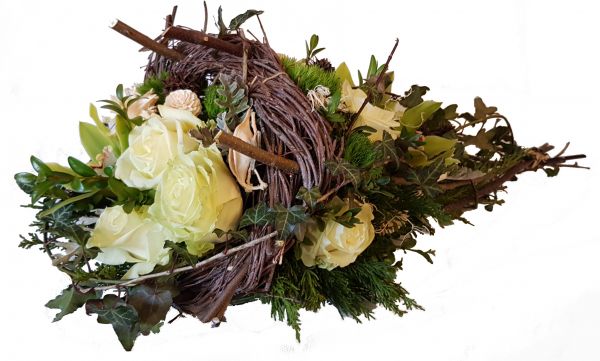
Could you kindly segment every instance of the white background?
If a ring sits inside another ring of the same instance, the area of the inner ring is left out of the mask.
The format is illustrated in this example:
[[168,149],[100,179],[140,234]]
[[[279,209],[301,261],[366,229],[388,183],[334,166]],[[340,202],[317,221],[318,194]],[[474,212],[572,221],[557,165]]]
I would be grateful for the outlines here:
[[[26,232],[33,213],[17,206],[28,201],[12,181],[13,173],[29,170],[28,157],[34,153],[44,160],[65,162],[68,155],[86,158],[78,142],[77,121],[86,120],[88,103],[111,95],[116,84],[141,81],[146,54],[136,52],[139,46],[107,28],[115,16],[151,36],[160,34],[164,16],[171,11],[172,1],[0,1],[0,94],[2,243],[0,248],[1,316],[0,358],[4,360],[46,360],[103,359],[158,360],[305,359],[356,360],[382,356],[394,360],[599,360],[600,312],[600,230],[598,224],[599,184],[597,149],[598,128],[599,40],[598,12],[591,1],[368,1],[222,2],[226,20],[251,7],[266,10],[262,18],[271,44],[278,52],[303,57],[305,39],[317,32],[333,65],[345,60],[352,70],[366,69],[371,53],[384,61],[397,36],[401,44],[390,67],[396,71],[395,92],[402,92],[414,83],[430,86],[428,98],[461,105],[459,109],[471,111],[473,97],[478,95],[510,118],[519,143],[535,146],[548,141],[559,147],[572,140],[571,153],[586,153],[591,171],[564,169],[557,178],[547,179],[543,173],[527,174],[508,188],[507,204],[490,213],[480,210],[467,214],[476,227],[457,225],[420,239],[421,248],[438,250],[434,266],[413,255],[408,256],[399,280],[428,311],[411,313],[400,319],[378,310],[377,320],[359,325],[350,320],[341,320],[330,306],[317,314],[303,313],[303,343],[295,343],[292,330],[270,319],[267,306],[256,304],[229,308],[228,322],[216,330],[188,317],[165,327],[159,335],[139,338],[132,353],[123,352],[111,328],[79,312],[53,324],[53,312],[42,306],[67,285],[67,278],[51,268],[43,253],[18,249],[18,234]],[[181,1],[176,23],[200,29],[204,18],[200,0]],[[248,24],[256,35],[260,33],[254,19]],[[210,13],[215,15],[218,1],[210,1]]]

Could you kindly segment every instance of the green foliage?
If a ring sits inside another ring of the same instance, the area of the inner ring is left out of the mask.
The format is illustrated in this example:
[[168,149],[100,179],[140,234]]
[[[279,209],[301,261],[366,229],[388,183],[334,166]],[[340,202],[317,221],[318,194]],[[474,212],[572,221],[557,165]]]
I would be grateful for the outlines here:
[[165,88],[165,82],[168,78],[169,74],[165,71],[157,75],[147,77],[142,84],[138,85],[136,89],[139,94],[143,95],[151,91],[159,97],[159,104],[164,103],[166,97]]
[[346,160],[343,159],[338,161],[332,160],[326,161],[325,165],[332,175],[337,176],[343,176],[346,181],[351,183],[357,186],[361,183],[362,179],[360,170]]
[[319,36],[315,34],[313,34],[310,39],[310,43],[307,41],[305,41],[306,50],[306,54],[305,63],[308,64],[315,58],[317,54],[324,50],[326,48],[320,47],[322,48],[317,48],[319,40]]
[[[223,87],[220,85],[212,84],[205,89],[203,101],[203,106],[204,114],[206,114],[207,120],[212,119],[216,119],[219,114],[225,111],[225,109],[216,104],[219,97],[219,89]],[[223,102],[222,98],[219,102]]]
[[120,342],[125,350],[130,351],[133,347],[135,340],[140,332],[140,327],[138,315],[136,309],[117,296],[112,294],[107,294],[100,300],[91,300],[86,303],[86,312],[88,315],[93,314],[97,314],[97,322],[103,324],[111,324]]
[[295,198],[301,200],[310,208],[314,208],[321,197],[321,193],[320,192],[319,187],[312,187],[310,190],[302,186],[299,190]]
[[366,168],[373,164],[377,157],[377,153],[373,144],[369,139],[367,135],[362,132],[353,132],[348,139],[344,151],[344,159],[358,168]]
[[284,69],[288,75],[298,86],[302,90],[306,93],[311,90],[315,89],[319,84],[329,89],[332,96],[336,96],[336,94],[341,93],[341,81],[334,72],[328,72],[316,65],[308,65],[291,57],[290,57],[284,55],[280,58]]
[[220,72],[218,79],[221,86],[216,89],[218,96],[215,100],[215,104],[219,107],[225,109],[225,112],[219,114],[217,118],[217,123],[220,129],[226,129],[224,128],[234,129],[240,121],[240,114],[245,112],[249,107],[249,101],[246,95],[246,90],[241,79]]
[[253,10],[251,9],[235,17],[231,20],[228,28],[230,31],[234,31],[240,28],[240,26],[250,18],[254,16],[257,16],[263,14],[263,11],[259,10]]
[[155,287],[151,287],[147,285],[139,285],[129,289],[127,303],[132,306],[137,311],[139,322],[140,331],[143,335],[147,335],[158,325],[164,320],[173,302],[172,293],[168,290]]
[[94,299],[99,297],[99,293],[91,291],[87,293],[82,293],[70,285],[68,288],[64,290],[55,298],[47,302],[45,306],[52,309],[59,309],[60,311],[53,320],[53,322],[59,321],[66,315],[74,312],[85,304],[89,300]]

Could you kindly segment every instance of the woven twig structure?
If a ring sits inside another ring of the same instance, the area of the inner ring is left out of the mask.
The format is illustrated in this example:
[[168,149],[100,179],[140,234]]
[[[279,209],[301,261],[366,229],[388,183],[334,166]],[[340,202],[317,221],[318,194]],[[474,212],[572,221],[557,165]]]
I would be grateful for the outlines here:
[[[326,120],[312,108],[308,98],[286,74],[275,51],[266,43],[248,40],[239,35],[226,35],[222,40],[243,51],[242,56],[206,46],[179,41],[172,48],[185,56],[180,60],[174,60],[152,52],[146,71],[146,77],[155,76],[163,72],[169,73],[165,84],[166,90],[190,89],[200,94],[209,82],[221,73],[238,77],[243,80],[252,106],[257,115],[259,129],[262,134],[262,148],[270,152],[296,161],[299,166],[299,174],[290,174],[273,167],[258,165],[258,170],[269,185],[266,190],[254,192],[247,196],[245,208],[250,207],[256,202],[267,202],[271,207],[278,203],[289,207],[300,186],[309,188],[318,186],[323,194],[331,188],[332,180],[324,165],[325,161],[336,157],[336,150],[341,149],[341,144],[335,144],[330,134],[331,128]],[[176,307],[185,313],[192,314],[204,322],[222,318],[225,310],[232,298],[269,290],[276,265],[283,253],[291,247],[292,240],[284,240],[283,245],[275,246],[273,242],[262,242],[253,247],[179,276],[177,282],[180,294],[175,301]],[[270,227],[255,227],[251,232],[251,238],[259,237],[273,231]]]

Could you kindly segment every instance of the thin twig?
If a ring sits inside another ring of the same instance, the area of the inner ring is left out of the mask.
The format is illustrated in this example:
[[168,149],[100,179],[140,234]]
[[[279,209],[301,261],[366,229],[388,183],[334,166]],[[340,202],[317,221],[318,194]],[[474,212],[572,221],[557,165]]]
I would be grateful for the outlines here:
[[114,30],[134,41],[146,48],[150,49],[156,53],[177,61],[181,60],[186,56],[179,52],[168,47],[164,44],[157,42],[140,32],[121,21],[117,19],[112,23],[110,27]]
[[203,32],[205,33],[207,32],[208,22],[208,10],[206,1],[204,1],[203,4],[204,8],[204,12],[205,16],[204,19]]
[[[383,78],[389,67],[389,65],[397,48],[399,43],[399,39],[397,38],[393,47],[389,55],[388,56],[387,60],[377,78],[375,83],[374,88],[377,89],[383,79]],[[353,116],[348,126],[348,133],[350,132],[354,123],[358,118],[360,114],[366,106],[372,99],[372,94],[370,91],[369,93],[358,110]]]
[[230,249],[226,252],[221,252],[209,258],[199,262],[193,265],[177,268],[173,270],[166,271],[150,274],[133,279],[121,282],[113,285],[99,287],[93,288],[98,291],[99,291],[129,286],[148,280],[164,276],[168,276],[196,269],[214,261],[225,257],[245,249],[250,248],[260,243],[270,239],[276,236],[278,232],[273,232],[264,236]]
[[265,31],[261,20],[259,15],[256,15],[257,18],[262,32],[263,34],[264,39],[264,43],[268,46],[270,46],[269,43],[267,36]]
[[166,30],[163,35],[164,37],[178,40],[194,44],[198,44],[222,51],[240,57],[243,55],[243,47],[212,36],[200,31],[184,28],[180,26],[173,26]]

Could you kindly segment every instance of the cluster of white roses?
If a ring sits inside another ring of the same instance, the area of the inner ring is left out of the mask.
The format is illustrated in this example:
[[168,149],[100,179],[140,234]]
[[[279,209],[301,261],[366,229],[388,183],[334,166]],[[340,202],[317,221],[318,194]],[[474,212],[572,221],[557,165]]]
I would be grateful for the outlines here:
[[190,253],[200,255],[213,248],[213,243],[219,239],[213,232],[216,228],[227,231],[236,227],[242,212],[242,201],[239,189],[216,146],[204,147],[190,137],[188,132],[202,123],[197,117],[201,110],[200,101],[194,92],[187,90],[180,90],[170,93],[164,104],[156,106],[158,113],[153,111],[156,101],[152,96],[142,98],[134,103],[136,115],[148,116],[143,124],[132,129],[129,135],[129,146],[116,161],[115,176],[129,186],[142,190],[152,189],[156,190],[154,202],[150,207],[144,207],[127,214],[121,206],[109,207],[101,214],[88,243],[88,247],[98,247],[101,251],[97,258],[100,262],[111,265],[118,265],[127,262],[135,263],[123,278],[134,278],[152,271],[157,264],[164,265],[169,261],[169,252],[164,247],[165,241],[185,242]]
[[[260,184],[256,187],[250,183],[250,176],[254,170],[253,160],[230,150],[228,168],[215,144],[205,148],[188,134],[190,130],[200,126],[201,103],[197,95],[189,90],[177,90],[168,95],[163,105],[157,105],[158,97],[150,93],[137,98],[133,104],[127,104],[129,118],[140,116],[145,119],[144,123],[132,129],[128,137],[128,146],[116,160],[114,175],[128,186],[141,190],[155,189],[155,197],[152,206],[139,208],[127,214],[122,206],[108,207],[100,214],[87,246],[101,249],[96,260],[109,265],[118,265],[128,262],[134,264],[123,278],[135,278],[151,272],[156,265],[166,265],[169,261],[169,251],[165,246],[166,240],[185,243],[189,253],[199,256],[212,249],[218,240],[215,229],[226,231],[236,228],[244,208],[238,183],[247,193],[257,189],[265,189],[267,185],[257,175]],[[306,266],[317,266],[331,270],[336,267],[343,267],[355,261],[358,255],[366,249],[374,239],[373,210],[371,204],[363,204],[356,217],[362,222],[352,227],[346,227],[332,220],[327,222],[324,230],[320,231],[315,227],[309,227],[306,236],[311,242],[301,245],[301,259]],[[234,134],[249,143],[259,146],[259,134],[256,129],[254,114],[250,108],[243,122],[239,125]]]

